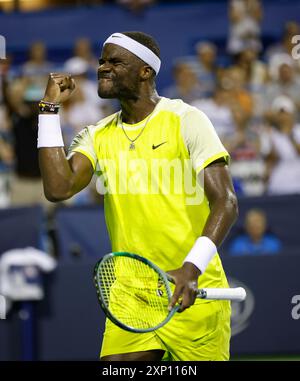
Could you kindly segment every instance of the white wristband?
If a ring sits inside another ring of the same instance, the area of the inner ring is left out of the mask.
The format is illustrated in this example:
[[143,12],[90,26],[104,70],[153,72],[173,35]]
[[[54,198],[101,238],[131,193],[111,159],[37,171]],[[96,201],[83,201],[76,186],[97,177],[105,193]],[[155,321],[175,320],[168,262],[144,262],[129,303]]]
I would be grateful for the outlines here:
[[37,146],[38,148],[47,147],[63,147],[64,145],[61,128],[60,123],[60,119],[58,114],[53,115],[47,114],[39,114],[38,133],[38,141]]
[[194,264],[201,272],[202,273],[204,273],[207,267],[211,260],[217,252],[217,248],[215,244],[207,237],[203,236],[200,236],[196,241],[194,245],[184,260],[184,264],[186,262],[190,262]]

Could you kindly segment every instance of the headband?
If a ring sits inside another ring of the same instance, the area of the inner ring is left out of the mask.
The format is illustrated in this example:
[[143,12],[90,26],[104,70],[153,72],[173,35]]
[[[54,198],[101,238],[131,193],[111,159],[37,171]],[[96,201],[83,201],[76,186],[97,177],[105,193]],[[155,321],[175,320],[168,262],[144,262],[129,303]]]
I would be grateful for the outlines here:
[[118,45],[126,49],[142,60],[154,69],[155,71],[157,75],[160,69],[161,62],[158,56],[148,48],[142,44],[127,36],[121,33],[114,33],[104,42],[103,46],[109,43],[113,44]]

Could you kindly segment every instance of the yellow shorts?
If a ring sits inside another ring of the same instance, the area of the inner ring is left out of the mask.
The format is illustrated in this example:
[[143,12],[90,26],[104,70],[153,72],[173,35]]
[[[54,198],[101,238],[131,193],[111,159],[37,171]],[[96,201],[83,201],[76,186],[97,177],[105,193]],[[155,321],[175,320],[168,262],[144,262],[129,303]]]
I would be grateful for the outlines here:
[[176,313],[170,321],[163,327],[153,332],[145,333],[134,333],[121,329],[107,319],[102,345],[101,353],[101,357],[109,355],[127,353],[160,349],[166,351],[163,360],[174,361],[220,361],[229,359],[230,327],[230,317],[231,313],[230,302],[226,301],[205,301],[197,300],[193,306],[181,313]]

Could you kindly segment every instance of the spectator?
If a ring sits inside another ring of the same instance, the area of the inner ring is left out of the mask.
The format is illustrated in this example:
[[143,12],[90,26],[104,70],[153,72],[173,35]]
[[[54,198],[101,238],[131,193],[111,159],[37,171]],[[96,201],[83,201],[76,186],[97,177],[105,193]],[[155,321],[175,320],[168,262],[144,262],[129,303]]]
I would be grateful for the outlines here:
[[125,7],[130,11],[135,14],[141,14],[145,9],[153,4],[154,4],[155,0],[117,0],[117,4],[119,4]]
[[215,89],[213,96],[210,98],[204,98],[196,101],[192,103],[192,105],[205,113],[211,121],[215,129],[223,144],[224,144],[226,148],[232,138],[232,137],[236,132],[236,128],[232,112],[228,105],[228,101],[229,93],[223,87],[219,86]]
[[196,47],[197,59],[190,62],[193,68],[201,85],[202,90],[207,97],[212,96],[216,85],[217,73],[217,67],[216,63],[217,55],[217,49],[216,45],[210,42],[206,41],[202,41],[197,43]]
[[47,59],[47,50],[45,45],[42,41],[37,41],[31,45],[29,52],[29,59],[22,67],[22,76],[28,80],[28,84],[41,88],[45,88],[49,72],[53,71],[53,66]]
[[12,179],[11,186],[11,202],[13,206],[32,205],[40,203],[47,207],[51,205],[45,198],[44,195],[38,161],[37,138],[38,101],[43,97],[44,91],[33,86],[29,85],[23,85],[27,83],[23,81],[17,81],[10,88],[7,98],[7,103],[10,117],[12,121],[12,128],[14,143],[15,169],[15,173]]
[[231,0],[229,3],[229,12],[230,28],[227,46],[228,52],[232,55],[236,55],[246,48],[250,48],[259,52],[262,50],[262,44],[260,39],[261,31],[260,25],[263,16],[263,12],[261,2],[258,0]]
[[287,96],[296,104],[298,110],[300,110],[300,103],[299,99],[300,87],[300,79],[296,72],[294,60],[287,54],[284,53],[280,55],[276,55],[270,63],[269,70],[273,81],[269,83],[266,87],[265,100],[265,110],[269,109],[274,99],[282,95]]
[[244,48],[236,57],[236,66],[243,71],[245,80],[245,87],[251,92],[253,101],[253,116],[260,119],[262,117],[264,110],[263,106],[263,102],[265,91],[266,84],[268,77],[267,65],[265,63],[258,59],[258,52],[254,49]]
[[237,127],[241,131],[245,129],[252,116],[253,112],[253,103],[252,94],[246,88],[245,72],[241,68],[235,67],[230,67],[222,73],[220,80],[221,82],[221,86],[227,90],[228,94],[228,104],[232,112],[235,123]]
[[8,59],[0,60],[0,208],[8,207],[10,203],[10,197],[9,192],[11,172],[13,167],[14,159],[14,154],[12,144],[12,140],[11,127],[7,112],[5,101],[6,100],[7,80],[7,73],[8,73],[10,64]]
[[273,44],[268,47],[265,53],[265,57],[268,62],[270,62],[274,56],[284,53],[290,55],[292,54],[292,51],[295,45],[292,42],[292,38],[296,35],[300,35],[300,26],[298,22],[294,21],[289,21],[285,23],[282,37],[280,41]]
[[282,246],[281,242],[275,235],[268,233],[267,228],[267,219],[265,214],[262,210],[256,209],[252,209],[247,212],[245,219],[245,233],[238,236],[233,240],[229,248],[229,254],[233,256],[237,256],[268,255],[272,255],[279,254],[281,250]]
[[[97,92],[97,86],[96,81],[91,81],[88,77],[89,64],[84,59],[77,57],[73,57],[65,62],[64,69],[65,72],[71,74],[82,91],[85,100],[90,103],[101,111],[101,107],[108,102],[98,97]],[[98,118],[101,119],[101,113]]]
[[74,58],[79,58],[83,60],[88,64],[88,68],[87,72],[88,76],[91,80],[96,80],[96,76],[98,64],[98,61],[94,55],[92,49],[91,44],[89,39],[83,37],[76,40],[74,48],[74,56],[65,62],[65,66],[68,66],[70,60],[70,62],[72,62]]
[[174,64],[173,73],[175,84],[163,90],[163,95],[169,98],[175,99],[179,98],[187,103],[191,103],[196,100],[201,98],[205,95],[199,82],[198,82],[196,74],[192,68],[190,64],[183,62],[178,62]]
[[259,141],[260,132],[258,126],[254,123],[253,116],[253,99],[252,94],[246,87],[246,75],[244,69],[237,66],[233,66],[223,71],[220,80],[221,86],[226,89],[226,102],[232,113],[235,127],[235,133],[230,135],[226,138],[225,145],[231,155],[232,160],[230,168],[234,183],[235,188],[237,193],[251,196],[260,195],[264,192],[264,177],[265,167],[262,155],[260,153],[260,139]]
[[267,168],[268,194],[287,194],[300,193],[300,125],[296,123],[295,114],[295,106],[291,99],[285,96],[281,96],[274,99],[272,106],[272,126],[266,129],[266,133],[262,136],[263,146],[263,150],[266,156]]
[[250,124],[244,129],[239,129],[227,143],[227,147],[231,155],[231,161],[230,170],[233,180],[235,188],[237,193],[248,196],[261,196],[265,191],[265,162],[264,164],[263,156],[260,151],[260,126],[255,124]]

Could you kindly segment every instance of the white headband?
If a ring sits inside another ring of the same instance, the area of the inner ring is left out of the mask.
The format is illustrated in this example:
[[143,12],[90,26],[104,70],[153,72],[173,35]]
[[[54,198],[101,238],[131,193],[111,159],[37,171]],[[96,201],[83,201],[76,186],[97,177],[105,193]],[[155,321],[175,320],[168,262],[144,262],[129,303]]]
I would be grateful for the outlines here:
[[104,42],[103,46],[109,43],[113,44],[118,45],[126,49],[138,57],[154,69],[155,71],[157,75],[160,69],[161,62],[158,56],[148,48],[140,43],[129,37],[121,33],[114,33]]

